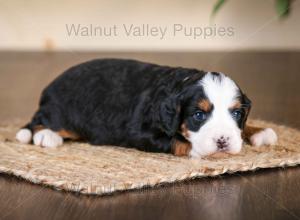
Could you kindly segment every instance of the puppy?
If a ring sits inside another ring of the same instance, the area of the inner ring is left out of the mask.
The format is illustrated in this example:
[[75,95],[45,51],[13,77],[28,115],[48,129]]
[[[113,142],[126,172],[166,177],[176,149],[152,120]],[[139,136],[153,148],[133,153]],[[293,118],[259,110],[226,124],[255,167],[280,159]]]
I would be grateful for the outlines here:
[[31,143],[44,147],[56,147],[62,145],[64,139],[80,140],[85,141],[93,145],[111,145],[136,148],[143,151],[172,153],[176,155],[188,155],[194,157],[200,157],[220,151],[236,154],[241,150],[243,139],[249,141],[254,145],[275,144],[277,137],[273,129],[266,129],[246,127],[245,125],[251,106],[251,102],[234,81],[222,73],[206,72],[195,69],[163,66],[131,60],[111,59],[97,59],[70,68],[56,79],[43,91],[38,110],[34,115],[31,121],[16,134],[16,139],[22,143]]

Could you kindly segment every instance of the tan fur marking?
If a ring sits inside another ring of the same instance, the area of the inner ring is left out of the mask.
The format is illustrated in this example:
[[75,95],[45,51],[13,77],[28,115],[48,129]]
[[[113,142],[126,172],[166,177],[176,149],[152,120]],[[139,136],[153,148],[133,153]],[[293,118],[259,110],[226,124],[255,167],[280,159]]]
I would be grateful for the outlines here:
[[232,107],[229,108],[231,109],[240,109],[242,105],[240,101],[238,101],[240,100],[236,101]]
[[189,136],[188,130],[186,124],[184,123],[182,123],[181,128],[181,135],[182,133],[183,137],[188,138]]
[[255,127],[246,125],[243,131],[242,135],[243,139],[249,142],[251,136],[255,134],[260,132],[261,131],[265,129],[263,128]]
[[[80,136],[73,132],[65,130],[66,129],[63,129],[58,131],[53,131],[55,132],[60,136],[65,139],[77,140],[81,139]],[[48,129],[44,126],[42,125],[38,125],[33,128],[33,132],[34,134],[44,129]]]
[[202,110],[206,112],[209,112],[211,109],[211,103],[208,101],[210,100],[205,99],[201,100],[198,104],[198,107]]
[[173,145],[172,148],[172,153],[176,156],[187,156],[189,153],[191,149],[191,144],[189,142],[185,142],[177,140],[175,140]]
[[57,134],[61,136],[62,138],[74,140],[79,140],[80,138],[81,137],[77,134],[73,132],[62,129],[62,130],[57,131]]
[[45,129],[47,129],[42,125],[36,125],[38,126],[34,126],[33,130],[33,134],[37,133],[37,132],[42,130]]

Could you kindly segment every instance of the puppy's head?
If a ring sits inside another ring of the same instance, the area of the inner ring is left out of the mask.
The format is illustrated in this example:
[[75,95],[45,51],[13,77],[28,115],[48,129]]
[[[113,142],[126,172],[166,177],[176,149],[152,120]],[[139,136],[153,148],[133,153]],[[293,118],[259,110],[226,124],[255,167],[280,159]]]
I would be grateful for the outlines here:
[[[162,111],[165,112],[164,122],[166,131],[169,131],[169,135],[179,133],[192,144],[192,148],[189,155],[196,157],[208,155],[220,151],[231,153],[238,153],[241,149],[243,143],[241,134],[251,106],[251,102],[235,83],[228,77],[221,73],[207,73],[201,78],[192,83],[190,83],[183,87],[181,94],[170,98],[167,102],[162,105]],[[168,115],[171,117],[166,117]]]

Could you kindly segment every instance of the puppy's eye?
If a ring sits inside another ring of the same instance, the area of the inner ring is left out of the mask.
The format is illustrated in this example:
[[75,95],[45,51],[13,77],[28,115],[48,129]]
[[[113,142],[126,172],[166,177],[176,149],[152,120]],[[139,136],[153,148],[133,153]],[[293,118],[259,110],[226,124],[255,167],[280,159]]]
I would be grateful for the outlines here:
[[197,111],[193,116],[194,119],[198,121],[202,121],[206,119],[207,118],[207,114],[206,113],[201,111]]
[[236,120],[237,120],[237,121],[241,119],[242,115],[242,112],[240,110],[236,109],[237,110],[233,110],[231,113],[232,117]]

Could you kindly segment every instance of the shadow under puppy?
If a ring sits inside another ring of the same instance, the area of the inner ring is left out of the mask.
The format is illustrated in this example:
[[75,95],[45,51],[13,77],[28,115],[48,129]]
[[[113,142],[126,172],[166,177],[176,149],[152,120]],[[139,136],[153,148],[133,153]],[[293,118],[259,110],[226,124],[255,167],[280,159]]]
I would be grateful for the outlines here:
[[271,129],[254,128],[245,126],[251,105],[250,101],[233,80],[221,73],[200,71],[196,69],[162,66],[133,60],[111,59],[96,59],[70,68],[56,79],[43,91],[38,109],[31,121],[16,134],[16,139],[22,143],[31,143],[44,147],[56,147],[63,144],[63,139],[82,140],[94,145],[112,145],[135,148],[146,151],[172,153],[176,155],[188,155],[194,157],[200,157],[220,151],[236,154],[241,150],[243,139],[257,146],[268,144],[273,144],[278,140],[275,132]]

